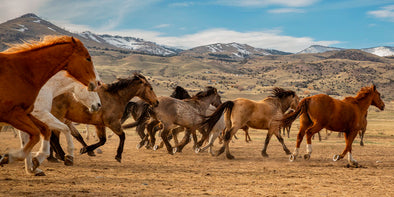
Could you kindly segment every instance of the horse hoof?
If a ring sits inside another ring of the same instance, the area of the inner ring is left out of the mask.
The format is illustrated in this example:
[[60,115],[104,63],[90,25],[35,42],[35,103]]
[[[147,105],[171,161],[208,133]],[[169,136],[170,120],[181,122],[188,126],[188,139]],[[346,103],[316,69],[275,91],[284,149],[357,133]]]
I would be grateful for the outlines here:
[[340,156],[338,155],[334,155],[333,157],[333,161],[337,161],[340,160]]
[[35,156],[32,160],[33,165],[31,171],[33,171],[33,172],[38,168],[40,164],[37,158]]
[[195,149],[195,153],[197,154],[202,150],[198,147],[196,148]]
[[305,154],[304,156],[304,160],[309,160],[310,158],[310,154]]
[[360,145],[360,146],[364,146],[364,144],[361,140]]
[[142,146],[140,143],[136,145],[136,149],[139,150]]
[[229,154],[226,155],[227,159],[231,160],[235,158],[233,155]]
[[267,153],[263,152],[262,151],[262,156],[268,158],[269,156]]
[[80,154],[83,154],[88,152],[86,147],[84,147],[80,149]]
[[292,156],[291,154],[289,158],[290,162],[292,162],[296,160],[296,158],[292,153]]
[[172,153],[175,154],[178,150],[177,146],[176,148],[175,146],[172,150]]
[[42,171],[39,172],[33,175],[36,176],[46,176],[46,174]]
[[119,156],[115,156],[115,158],[120,164],[121,162],[121,157]]
[[50,157],[48,157],[47,160],[48,162],[55,163],[59,163],[59,160],[52,156]]
[[0,161],[0,166],[3,166],[3,164],[8,164],[9,162],[9,154],[5,154],[1,156]]
[[93,152],[95,151],[89,151],[87,152],[88,156],[89,156],[93,157],[97,155]]
[[158,145],[154,145],[153,148],[154,152],[155,151],[159,149],[159,146]]
[[73,157],[69,155],[68,154],[65,158],[64,165],[69,166],[73,166]]

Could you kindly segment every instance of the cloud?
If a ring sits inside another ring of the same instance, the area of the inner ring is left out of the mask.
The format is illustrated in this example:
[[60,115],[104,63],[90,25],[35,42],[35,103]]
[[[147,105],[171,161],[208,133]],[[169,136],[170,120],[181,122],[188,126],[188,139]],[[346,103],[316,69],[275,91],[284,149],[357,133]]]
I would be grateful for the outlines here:
[[179,3],[174,3],[170,4],[170,6],[175,7],[187,7],[195,5],[194,4],[194,2],[177,2]]
[[394,22],[394,5],[391,5],[383,7],[379,10],[369,11],[368,14],[378,18],[386,19],[392,22]]
[[235,42],[250,45],[254,47],[263,48],[275,49],[288,52],[298,52],[312,45],[320,45],[329,46],[335,44],[342,43],[339,41],[317,41],[309,37],[295,37],[282,35],[280,30],[273,30],[250,32],[241,32],[224,29],[208,29],[210,30],[201,31],[193,34],[189,34],[176,37],[174,36],[165,36],[159,32],[135,30],[116,32],[107,32],[108,34],[138,37],[164,45],[185,49],[217,43],[228,43]]
[[1,2],[0,11],[0,23],[2,23],[6,21],[23,15],[27,13],[37,13],[38,10],[49,2],[51,0],[17,0],[19,1],[11,0],[6,0]]
[[152,28],[160,29],[158,28],[165,28],[170,26],[170,24],[161,24],[159,25],[158,25]]
[[290,7],[303,7],[311,5],[315,3],[320,0],[217,0],[216,2],[219,4],[224,5],[240,7],[265,7],[273,5],[276,5]]
[[288,8],[279,8],[281,9],[276,9],[268,10],[269,13],[277,14],[288,13],[302,13],[306,12],[302,9]]

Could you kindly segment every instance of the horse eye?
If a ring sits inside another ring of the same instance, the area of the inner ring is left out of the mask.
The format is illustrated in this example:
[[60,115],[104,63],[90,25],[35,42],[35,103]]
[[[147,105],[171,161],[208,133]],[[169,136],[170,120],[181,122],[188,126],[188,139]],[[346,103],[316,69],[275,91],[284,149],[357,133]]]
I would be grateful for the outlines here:
[[91,62],[91,58],[86,58],[87,61]]
[[151,90],[153,90],[152,86],[150,89]]

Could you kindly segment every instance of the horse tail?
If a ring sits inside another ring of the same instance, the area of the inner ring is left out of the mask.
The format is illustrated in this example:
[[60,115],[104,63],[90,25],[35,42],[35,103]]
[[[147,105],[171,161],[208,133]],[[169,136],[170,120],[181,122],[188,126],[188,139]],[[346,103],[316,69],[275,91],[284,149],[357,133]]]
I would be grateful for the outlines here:
[[284,115],[282,119],[281,120],[281,127],[287,127],[291,125],[299,116],[300,115],[307,112],[307,110],[310,100],[310,98],[304,98],[298,105],[295,111],[289,113]]
[[123,129],[126,129],[135,127],[142,124],[147,121],[150,117],[150,115],[154,113],[152,108],[151,108],[149,104],[144,104],[144,106],[143,110],[141,114],[137,119],[136,122],[130,123],[122,126]]
[[210,133],[213,128],[218,121],[221,117],[224,111],[227,110],[231,115],[231,112],[234,106],[234,102],[232,101],[228,101],[223,103],[216,109],[216,110],[212,115],[208,116],[206,120],[200,125],[204,126],[208,126],[207,132]]
[[129,101],[126,106],[122,116],[121,119],[121,124],[125,122],[130,116],[130,114],[133,108],[134,108],[138,105],[137,104],[136,102]]

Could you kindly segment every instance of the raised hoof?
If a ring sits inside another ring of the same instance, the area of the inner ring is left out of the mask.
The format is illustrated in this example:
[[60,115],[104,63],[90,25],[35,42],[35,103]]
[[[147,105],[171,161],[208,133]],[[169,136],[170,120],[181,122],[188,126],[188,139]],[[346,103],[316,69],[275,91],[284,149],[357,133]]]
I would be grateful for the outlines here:
[[337,161],[340,160],[340,155],[334,155],[333,157],[333,161]]
[[158,145],[154,145],[153,148],[154,152],[155,151],[159,149],[159,146]]
[[83,154],[88,152],[86,147],[84,147],[80,149],[80,154]]
[[121,156],[115,156],[115,158],[120,164],[121,162]]
[[136,145],[137,150],[144,146],[145,144],[145,142],[141,142]]
[[89,151],[87,152],[88,156],[92,156],[93,157],[97,155],[93,152],[95,151]]
[[9,154],[5,154],[1,156],[0,161],[0,165],[2,168],[3,164],[8,164],[9,162]]
[[291,154],[289,158],[290,162],[292,162],[296,160],[296,158],[292,153],[292,156]]
[[221,147],[220,149],[216,154],[216,156],[218,156],[222,154],[225,150],[225,147]]
[[264,152],[260,153],[263,155],[261,156],[268,158],[270,156],[266,153]]
[[40,164],[37,158],[35,156],[32,160],[33,165],[31,171],[33,171],[33,172],[38,168]]
[[234,159],[235,157],[234,156],[230,154],[226,154],[226,158],[230,160]]
[[292,154],[289,150],[285,150],[286,155],[291,155]]
[[304,156],[304,160],[309,160],[310,158],[310,154],[305,154]]
[[59,160],[56,158],[52,156],[51,156],[47,158],[48,162],[55,163],[59,163]]
[[69,166],[73,166],[73,157],[69,155],[68,154],[65,158],[64,165]]
[[177,149],[179,148],[175,147],[173,148],[172,149],[172,153],[174,154],[179,150]]
[[197,147],[197,149],[196,147],[194,151],[196,154],[200,153],[201,149]]
[[34,176],[46,176],[46,175],[42,170],[41,172],[35,173]]

